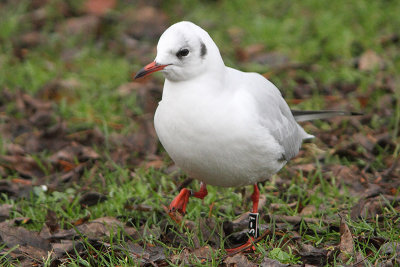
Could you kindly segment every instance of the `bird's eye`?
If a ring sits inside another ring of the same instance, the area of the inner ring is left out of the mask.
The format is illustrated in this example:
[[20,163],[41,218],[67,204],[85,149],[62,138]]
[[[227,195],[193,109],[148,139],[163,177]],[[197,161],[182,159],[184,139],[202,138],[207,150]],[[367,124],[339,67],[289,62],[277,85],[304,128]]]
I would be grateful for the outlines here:
[[187,56],[189,54],[189,50],[187,49],[182,49],[180,50],[176,53],[176,55],[179,59],[180,58]]

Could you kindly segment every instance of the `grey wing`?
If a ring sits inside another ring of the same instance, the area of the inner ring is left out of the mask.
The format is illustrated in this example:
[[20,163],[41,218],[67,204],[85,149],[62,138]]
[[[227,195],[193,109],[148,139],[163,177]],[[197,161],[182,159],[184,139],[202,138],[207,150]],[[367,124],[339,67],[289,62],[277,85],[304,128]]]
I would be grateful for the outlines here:
[[281,96],[281,103],[280,108],[281,116],[284,117],[282,126],[277,129],[273,135],[283,147],[285,152],[284,158],[287,161],[296,156],[300,150],[303,140],[308,138],[312,138],[312,136],[308,135],[303,129],[300,125],[298,125],[293,116],[287,104]]
[[262,79],[262,88],[254,88],[253,96],[255,95],[256,104],[260,114],[261,124],[268,129],[271,134],[284,149],[283,159],[287,161],[296,156],[300,149],[303,140],[314,137],[312,135],[308,135],[303,129],[295,120],[289,107],[283,98],[279,90],[269,81],[260,75]]

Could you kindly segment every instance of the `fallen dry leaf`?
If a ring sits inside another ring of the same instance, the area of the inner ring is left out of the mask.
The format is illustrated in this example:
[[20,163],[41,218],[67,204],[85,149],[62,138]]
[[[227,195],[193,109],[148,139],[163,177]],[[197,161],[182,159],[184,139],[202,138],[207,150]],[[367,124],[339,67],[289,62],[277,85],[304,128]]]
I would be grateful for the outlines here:
[[37,262],[41,262],[48,256],[49,250],[45,250],[41,248],[28,245],[21,245],[13,252],[15,253],[19,253],[28,258],[30,258],[36,261]]
[[52,250],[54,253],[54,260],[55,262],[58,258],[59,259],[68,253],[70,253],[75,249],[78,251],[80,251],[80,247],[82,247],[82,245],[80,245],[80,242],[72,240],[61,240],[61,242],[56,242],[51,244],[52,246]]
[[124,225],[119,220],[113,217],[101,217],[87,223],[78,226],[78,230],[85,235],[91,237],[95,238],[100,237],[109,236],[112,230],[115,232],[117,231],[116,227],[121,227]]
[[398,242],[387,242],[381,246],[381,250],[379,251],[383,254],[390,255],[395,255],[399,257],[400,255],[400,243]]
[[57,215],[54,211],[50,210],[48,210],[46,216],[45,220],[45,224],[48,228],[51,234],[59,230],[60,226],[58,220]]
[[104,14],[115,7],[116,3],[117,3],[116,0],[86,0],[85,5],[86,10],[88,13],[100,16]]
[[10,215],[10,211],[13,209],[13,205],[9,204],[1,204],[0,207],[0,222],[2,222],[7,219],[8,219]]
[[87,146],[84,146],[80,144],[75,142],[71,142],[69,145],[60,150],[55,153],[50,157],[50,161],[54,164],[56,163],[60,163],[60,161],[64,161],[72,163],[76,160],[80,162],[84,162],[90,160],[94,160],[100,158],[99,154],[92,148]]
[[302,243],[300,245],[300,249],[299,254],[302,260],[305,264],[308,264],[318,266],[322,266],[326,264],[327,262],[327,255],[328,251],[324,249],[317,248],[311,245]]
[[359,70],[364,71],[370,71],[377,68],[382,68],[384,64],[384,63],[381,57],[380,57],[372,50],[368,50],[362,54],[359,60],[358,65]]
[[42,250],[46,252],[51,249],[50,242],[42,238],[36,233],[28,230],[23,227],[15,227],[9,224],[11,223],[7,221],[0,223],[0,236],[3,244],[10,248],[18,245],[23,246],[28,246],[37,248]]
[[29,185],[21,183],[13,183],[12,181],[8,180],[0,180],[0,194],[3,193],[9,197],[11,199],[21,198],[25,197],[29,197],[30,193],[32,189],[32,185]]
[[308,205],[303,208],[302,209],[300,213],[301,216],[309,216],[316,212],[317,211],[317,207],[316,209],[315,205]]
[[43,177],[44,175],[43,171],[40,167],[38,163],[31,157],[30,156],[10,155],[0,155],[0,165],[10,170],[18,172],[20,175],[26,178],[32,179],[33,178]]
[[242,214],[238,217],[238,218],[232,221],[225,221],[223,225],[223,230],[224,228],[225,235],[229,235],[235,232],[242,231],[243,229],[247,229],[249,222],[249,216],[250,212],[246,212]]
[[203,262],[207,262],[212,259],[213,255],[213,250],[212,248],[208,246],[204,246],[196,249],[191,252],[191,254],[195,256],[197,258]]
[[149,263],[153,265],[155,265],[154,263],[162,261],[166,259],[164,251],[164,248],[157,246],[148,246],[145,248],[136,243],[132,243],[131,241],[128,241],[124,247],[121,247],[121,250],[126,251],[130,254],[135,258],[140,259],[143,264]]
[[350,192],[354,195],[361,195],[368,187],[368,185],[360,172],[354,165],[350,167],[334,164],[336,165],[327,165],[323,166],[323,174],[328,180],[332,175],[339,183],[343,183]]
[[340,227],[340,242],[339,246],[340,250],[339,258],[345,263],[350,259],[350,257],[354,256],[354,241],[350,230],[347,224],[344,219],[345,218],[341,218]]
[[394,197],[390,195],[381,195],[376,197],[370,198],[364,198],[360,199],[358,203],[352,208],[351,214],[352,218],[356,219],[361,218],[375,218],[381,214],[385,207],[389,206],[388,202],[394,207],[400,206],[400,197]]
[[[242,254],[237,254],[233,256],[228,256],[224,261],[225,265],[229,267],[255,267],[256,265],[248,260],[247,257]],[[265,266],[267,266],[266,264]]]

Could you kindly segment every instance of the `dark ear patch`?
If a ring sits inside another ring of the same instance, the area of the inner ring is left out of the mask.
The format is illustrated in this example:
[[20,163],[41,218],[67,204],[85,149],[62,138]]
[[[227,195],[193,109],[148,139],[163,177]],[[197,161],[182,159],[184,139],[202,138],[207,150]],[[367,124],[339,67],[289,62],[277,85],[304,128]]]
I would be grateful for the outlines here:
[[200,55],[203,59],[204,57],[207,53],[207,49],[204,43],[202,41],[201,44],[201,51]]

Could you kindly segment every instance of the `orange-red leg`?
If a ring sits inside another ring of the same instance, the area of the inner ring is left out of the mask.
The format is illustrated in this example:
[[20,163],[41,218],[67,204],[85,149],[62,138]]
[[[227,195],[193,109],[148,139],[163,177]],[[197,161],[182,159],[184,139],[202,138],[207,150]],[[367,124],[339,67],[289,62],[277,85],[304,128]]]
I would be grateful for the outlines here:
[[208,195],[208,193],[207,188],[205,183],[201,182],[200,185],[200,190],[197,192],[192,193],[192,197],[193,196],[200,199],[204,199],[204,197]]
[[249,237],[248,241],[244,244],[238,247],[233,248],[229,249],[226,249],[226,252],[229,254],[234,254],[238,253],[242,251],[247,252],[251,252],[255,251],[255,246],[253,245],[254,237]]
[[184,188],[180,191],[180,192],[174,199],[170,204],[169,209],[170,212],[178,211],[179,212],[182,214],[184,214],[186,212],[186,208],[188,200],[190,195],[190,191],[188,189]]
[[[253,244],[255,238],[254,236],[250,236],[247,242],[244,244],[238,247],[230,249],[226,249],[227,253],[230,254],[235,254],[243,250],[246,251],[255,251],[255,247]],[[251,198],[253,203],[252,209],[252,213],[258,213],[259,196],[260,192],[259,194],[258,184],[254,184],[254,190],[252,196],[251,194]]]
[[186,213],[186,207],[190,196],[191,196],[202,199],[208,194],[206,186],[206,184],[202,182],[201,185],[200,190],[197,192],[192,192],[192,191],[185,188],[182,189],[178,195],[174,199],[171,203],[169,207],[170,212],[178,211],[179,213],[184,214]]
[[259,196],[260,195],[259,191],[258,186],[257,184],[254,184],[254,189],[253,193],[251,197],[253,204],[252,213],[258,213]]

